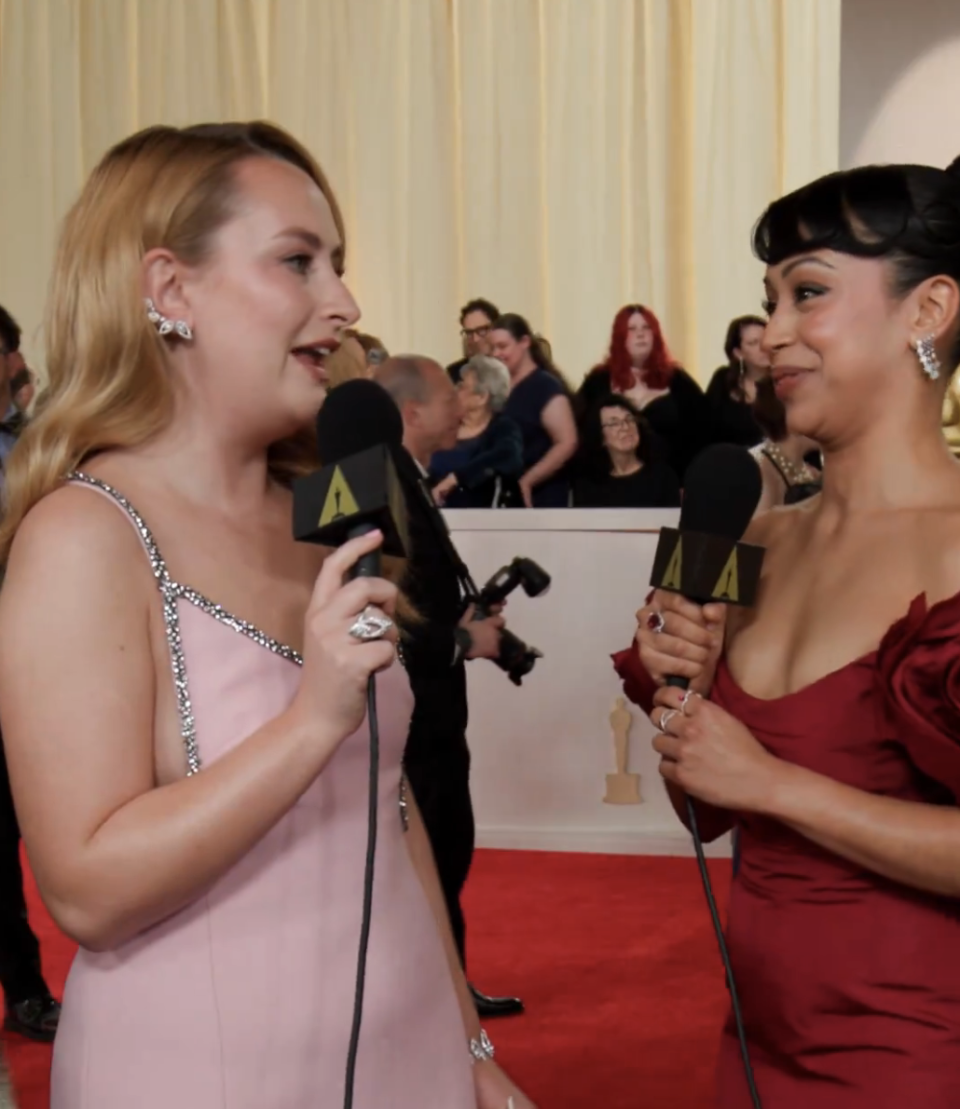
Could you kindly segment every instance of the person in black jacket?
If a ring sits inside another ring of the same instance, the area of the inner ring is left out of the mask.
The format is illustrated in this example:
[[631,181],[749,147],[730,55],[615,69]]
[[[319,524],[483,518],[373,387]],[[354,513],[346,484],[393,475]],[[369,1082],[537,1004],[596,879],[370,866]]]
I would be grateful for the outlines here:
[[765,433],[754,415],[753,406],[758,382],[769,374],[769,359],[761,346],[766,323],[761,317],[749,315],[733,319],[728,327],[724,347],[727,364],[716,370],[706,391],[710,412],[712,441],[754,447],[762,442]]
[[[403,650],[414,696],[414,707],[404,759],[406,775],[421,812],[434,855],[461,960],[466,968],[466,928],[460,898],[469,872],[475,844],[475,826],[469,785],[470,757],[466,734],[468,721],[466,660],[498,657],[503,619],[498,614],[478,621],[464,603],[458,558],[426,480],[432,454],[455,443],[460,413],[456,390],[442,366],[428,358],[398,355],[385,361],[374,377],[390,393],[404,417],[404,450],[397,462],[408,505],[410,546],[403,590],[420,618],[412,624]],[[472,987],[478,1011],[484,1018],[523,1011],[519,998],[490,998]]]
[[491,355],[490,333],[493,325],[500,313],[496,306],[485,298],[475,298],[466,303],[460,311],[460,332],[464,356],[446,367],[446,371],[455,385],[459,385],[462,370],[470,358],[478,354]]

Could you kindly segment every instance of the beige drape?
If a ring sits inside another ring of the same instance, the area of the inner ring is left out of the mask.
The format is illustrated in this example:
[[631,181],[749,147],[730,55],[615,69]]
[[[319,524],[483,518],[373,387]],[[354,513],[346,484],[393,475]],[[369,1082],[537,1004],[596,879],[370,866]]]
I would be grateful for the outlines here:
[[602,354],[613,313],[624,302],[641,300],[659,313],[674,353],[703,378],[720,361],[723,332],[729,317],[757,309],[760,271],[749,250],[749,230],[765,204],[780,192],[837,166],[840,0],[0,0],[0,300],[25,324],[27,352],[40,361],[38,329],[58,221],[95,161],[110,144],[144,124],[265,116],[289,128],[319,156],[342,199],[349,232],[348,278],[364,310],[364,323],[394,350],[417,350],[448,360],[458,353],[458,307],[469,296],[485,295],[505,310],[519,311],[551,339],[557,360],[575,382]]

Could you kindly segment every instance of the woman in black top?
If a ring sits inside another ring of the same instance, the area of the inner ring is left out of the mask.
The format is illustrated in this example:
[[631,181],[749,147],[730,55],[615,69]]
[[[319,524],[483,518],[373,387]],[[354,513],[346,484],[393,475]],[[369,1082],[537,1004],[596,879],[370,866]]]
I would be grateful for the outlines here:
[[651,459],[649,426],[637,408],[626,397],[610,394],[595,405],[583,422],[581,463],[574,487],[574,507],[641,508],[678,507],[681,499],[679,481],[673,469],[665,463]]
[[757,445],[764,439],[764,433],[753,412],[757,383],[769,373],[769,359],[761,347],[765,326],[763,318],[747,315],[732,320],[728,327],[724,348],[728,364],[716,370],[706,392],[710,413],[711,428],[710,437],[713,442],[730,443],[750,448]]
[[528,507],[565,507],[569,504],[570,486],[567,466],[577,448],[578,441],[569,389],[525,319],[515,314],[504,314],[496,321],[490,334],[493,355],[506,366],[511,378],[511,390],[503,414],[519,425],[523,439],[524,470],[519,482],[523,504]]
[[620,310],[614,319],[607,359],[588,374],[578,393],[578,417],[581,423],[600,400],[611,393],[625,396],[642,412],[653,433],[654,457],[668,462],[682,479],[687,466],[709,440],[709,412],[702,388],[670,357],[658,319],[649,308],[639,305],[628,305]]

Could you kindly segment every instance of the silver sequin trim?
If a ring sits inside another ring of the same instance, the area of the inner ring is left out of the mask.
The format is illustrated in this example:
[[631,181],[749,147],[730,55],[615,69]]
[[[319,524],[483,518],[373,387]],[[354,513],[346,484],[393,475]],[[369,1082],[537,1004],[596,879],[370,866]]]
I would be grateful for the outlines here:
[[399,789],[399,806],[402,826],[405,832],[409,830],[408,782],[405,774],[402,774]]
[[181,597],[238,633],[246,636],[265,648],[298,665],[302,665],[302,656],[292,648],[278,642],[251,624],[233,615],[192,588],[177,583],[170,575],[152,533],[136,509],[118,490],[106,483],[82,472],[72,472],[67,481],[82,483],[99,489],[119,505],[135,525],[147,551],[152,570],[160,588],[164,621],[171,662],[182,735],[185,748],[188,776],[197,773],[202,767],[196,735],[196,726],[189,693],[186,662],[181,637],[177,602]]

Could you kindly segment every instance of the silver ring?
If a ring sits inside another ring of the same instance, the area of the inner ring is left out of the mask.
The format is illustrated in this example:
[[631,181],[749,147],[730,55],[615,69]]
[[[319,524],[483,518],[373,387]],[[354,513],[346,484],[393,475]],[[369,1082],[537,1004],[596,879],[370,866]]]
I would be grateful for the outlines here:
[[667,731],[667,725],[672,718],[681,714],[679,710],[671,709],[665,712],[661,717],[658,727],[660,732],[664,734],[674,734]]
[[691,715],[687,711],[687,706],[692,699],[696,698],[699,695],[691,689],[687,689],[682,699],[680,709],[683,715],[687,716]]
[[394,627],[394,622],[388,617],[371,605],[368,605],[359,616],[349,629],[349,634],[356,639],[363,641],[372,641],[381,639],[390,630]]
[[653,610],[646,622],[649,629],[655,634],[661,634],[664,630],[666,621],[663,613],[658,610]]

